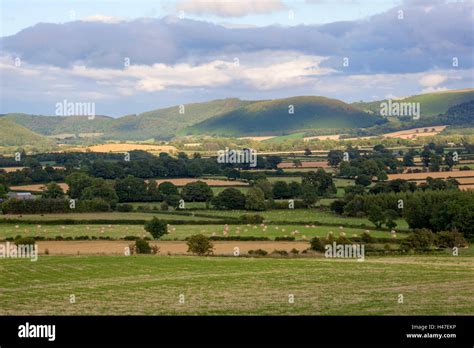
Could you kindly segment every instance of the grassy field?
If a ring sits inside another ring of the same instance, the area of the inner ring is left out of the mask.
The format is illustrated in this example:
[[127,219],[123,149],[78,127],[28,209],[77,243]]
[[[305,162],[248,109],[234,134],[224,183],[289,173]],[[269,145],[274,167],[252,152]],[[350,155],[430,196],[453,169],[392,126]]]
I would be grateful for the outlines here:
[[[151,237],[149,233],[145,231],[143,225],[60,225],[2,224],[0,227],[0,239],[11,237],[22,236],[42,236],[46,238],[54,238],[61,235],[63,238],[83,236],[108,237],[115,239],[122,239],[126,236]],[[355,234],[359,236],[364,232],[364,229],[346,228],[342,229],[332,226],[319,226],[311,227],[308,225],[268,225],[265,229],[259,225],[230,225],[228,231],[228,236],[246,236],[267,237],[271,239],[278,237],[293,235],[298,240],[309,239],[315,236],[326,236],[330,231],[337,237],[343,231],[349,238]],[[170,225],[169,234],[162,237],[161,240],[182,240],[192,235],[201,233],[210,236],[214,234],[218,236],[223,236],[224,225]],[[391,237],[390,233],[385,231],[369,231],[373,237]],[[404,238],[407,234],[398,234],[397,238]],[[299,233],[290,234],[296,231]]]
[[60,214],[53,214],[41,215],[37,214],[27,215],[28,214],[20,215],[0,215],[0,219],[36,220],[51,221],[68,219],[73,220],[150,220],[155,216],[162,219],[171,220],[193,221],[212,220],[212,218],[206,218],[191,216],[180,215],[145,213],[132,212],[128,213],[110,212],[106,212],[104,213],[82,213]]
[[[132,256],[43,256],[36,262],[24,259],[0,259],[0,315],[186,315],[365,315],[474,315],[474,257],[454,256],[369,257],[363,262],[317,258],[271,258]],[[289,303],[289,295],[294,295],[294,303]],[[403,295],[403,303],[398,303],[399,295]],[[70,302],[71,295],[75,295],[75,303]]]

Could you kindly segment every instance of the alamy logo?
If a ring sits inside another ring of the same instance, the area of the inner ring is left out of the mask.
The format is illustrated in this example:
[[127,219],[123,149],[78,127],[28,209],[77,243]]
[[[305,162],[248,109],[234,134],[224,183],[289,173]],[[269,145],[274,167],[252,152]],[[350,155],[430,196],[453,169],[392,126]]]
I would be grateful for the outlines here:
[[95,103],[91,102],[69,102],[65,99],[61,102],[56,103],[56,110],[55,112],[56,116],[88,116],[89,119],[95,119]]
[[325,257],[330,258],[357,258],[357,261],[364,261],[365,257],[365,249],[364,245],[358,244],[337,244],[336,242],[332,242],[334,243],[325,245]]
[[55,341],[55,325],[41,325],[29,324],[27,321],[25,324],[18,327],[18,337],[23,338],[48,338],[48,341]]
[[218,151],[218,155],[217,162],[220,163],[243,164],[249,164],[250,167],[256,167],[257,163],[257,153],[254,149],[234,150],[229,150],[226,146],[225,150]]
[[420,117],[420,102],[399,102],[393,101],[389,98],[388,102],[382,102],[380,105],[381,111],[380,109],[380,114],[387,117],[392,116],[398,116],[396,117],[405,116],[410,116],[414,118],[412,119],[418,120]]
[[38,248],[36,244],[20,244],[16,245],[9,242],[4,243],[6,244],[0,244],[0,258],[29,258],[33,261],[37,261],[38,257]]

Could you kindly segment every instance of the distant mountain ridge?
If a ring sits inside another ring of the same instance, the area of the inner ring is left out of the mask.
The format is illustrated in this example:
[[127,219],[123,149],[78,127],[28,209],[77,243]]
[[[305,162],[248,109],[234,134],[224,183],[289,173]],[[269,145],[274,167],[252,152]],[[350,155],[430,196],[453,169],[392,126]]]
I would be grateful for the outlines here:
[[[309,96],[296,97],[268,100],[247,101],[234,98],[214,100],[209,102],[193,103],[154,110],[135,115],[129,115],[117,118],[98,115],[93,120],[85,116],[44,116],[16,113],[0,115],[0,120],[9,122],[9,128],[17,124],[20,128],[14,128],[22,134],[20,138],[29,142],[27,134],[44,144],[52,141],[42,136],[56,136],[66,134],[94,134],[96,140],[136,140],[140,141],[150,139],[167,140],[176,136],[195,135],[233,136],[284,135],[306,130],[343,129],[366,128],[386,123],[386,119],[379,116],[381,101],[352,103],[348,104],[340,100],[323,97]],[[430,119],[434,121],[439,119],[438,115],[444,114],[451,108],[474,100],[474,89],[464,89],[418,95],[396,100],[406,102],[419,102],[421,106],[421,121],[425,126]],[[8,133],[0,144],[14,143]],[[28,129],[32,133],[25,133]]]

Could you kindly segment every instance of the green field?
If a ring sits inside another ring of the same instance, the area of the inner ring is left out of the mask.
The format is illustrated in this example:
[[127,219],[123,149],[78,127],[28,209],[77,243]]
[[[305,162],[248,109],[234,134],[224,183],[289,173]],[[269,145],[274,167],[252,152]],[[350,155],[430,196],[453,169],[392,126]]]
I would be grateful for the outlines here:
[[[2,224],[0,228],[0,239],[19,236],[41,236],[47,238],[55,238],[56,236],[69,237],[87,236],[92,237],[109,237],[115,239],[122,239],[127,236],[148,237],[152,238],[149,233],[145,231],[142,225],[60,225]],[[315,236],[326,236],[330,231],[337,237],[342,231],[348,237],[352,237],[354,234],[360,236],[364,231],[364,229],[347,228],[342,229],[332,226],[319,226],[311,227],[308,225],[268,225],[265,229],[259,225],[230,225],[228,228],[228,236],[244,236],[267,237],[273,240],[275,237],[290,236],[292,232],[297,231],[298,233],[293,234],[296,240],[310,239]],[[223,236],[224,225],[171,225],[169,229],[169,233],[161,238],[163,240],[183,240],[187,237],[196,234]],[[391,237],[390,233],[385,231],[369,231],[373,237]],[[407,235],[402,233],[397,235],[397,238],[403,238]]]
[[[89,257],[81,256],[62,257],[43,256],[36,262],[23,259],[0,259],[0,315],[181,315],[417,315],[474,315],[474,262],[472,257],[447,256],[422,256],[369,258],[363,262],[317,258],[236,258],[232,257],[102,256]],[[70,303],[70,295],[75,295],[75,303]],[[294,295],[294,303],[289,303],[289,295]],[[398,303],[399,295],[403,295],[403,303]],[[184,295],[184,303],[180,303],[180,294]]]

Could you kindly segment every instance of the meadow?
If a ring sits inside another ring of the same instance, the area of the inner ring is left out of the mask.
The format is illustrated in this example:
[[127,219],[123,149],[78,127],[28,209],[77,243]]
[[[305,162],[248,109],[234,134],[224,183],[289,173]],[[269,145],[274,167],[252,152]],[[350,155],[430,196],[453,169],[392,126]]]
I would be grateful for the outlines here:
[[[0,315],[262,315],[474,315],[474,258],[461,255],[457,257],[445,255],[437,256],[376,257],[367,258],[364,262],[318,258],[278,258],[159,256],[43,256],[36,262],[23,259],[0,259]],[[404,296],[403,303],[399,303],[400,295]],[[71,304],[71,294],[75,301]]]
[[[65,238],[70,237],[74,238],[83,236],[96,237],[108,237],[114,239],[124,239],[126,236],[145,237],[153,238],[150,234],[144,230],[143,225],[108,225],[104,224],[84,225],[43,225],[21,224],[0,224],[0,239],[13,238],[18,235],[25,236],[40,236],[49,239],[53,239],[59,236]],[[355,235],[360,236],[366,230],[354,228],[340,228],[333,226],[288,225],[287,225],[270,225],[263,227],[260,225],[229,225],[227,232],[229,237],[242,236],[267,237],[273,240],[276,237],[293,236],[297,240],[308,240],[315,236],[323,237],[332,232],[337,237],[341,233],[345,233],[347,237],[351,237]],[[159,239],[164,240],[184,240],[185,238],[195,234],[203,234],[209,236],[224,236],[224,224],[220,225],[169,225],[168,233]],[[370,231],[369,233],[374,237],[392,238],[392,235],[386,231]],[[404,238],[407,234],[402,233],[395,235],[399,238]]]

